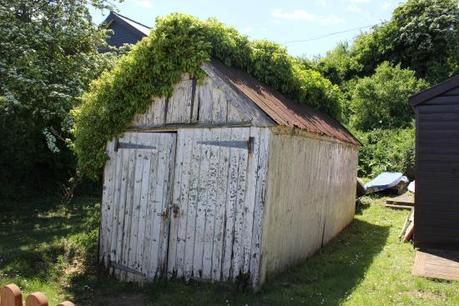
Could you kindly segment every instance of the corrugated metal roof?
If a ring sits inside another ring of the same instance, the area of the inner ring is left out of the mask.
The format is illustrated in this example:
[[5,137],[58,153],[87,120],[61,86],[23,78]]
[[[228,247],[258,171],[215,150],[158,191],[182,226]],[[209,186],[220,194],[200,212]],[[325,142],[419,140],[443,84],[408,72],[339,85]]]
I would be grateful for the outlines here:
[[304,104],[296,103],[289,100],[278,92],[264,85],[244,71],[237,69],[231,68],[217,61],[212,61],[212,65],[221,78],[227,82],[250,99],[274,121],[279,125],[289,127],[301,129],[314,134],[330,137],[344,142],[359,145],[360,143],[349,131],[336,120],[323,113],[319,112]]

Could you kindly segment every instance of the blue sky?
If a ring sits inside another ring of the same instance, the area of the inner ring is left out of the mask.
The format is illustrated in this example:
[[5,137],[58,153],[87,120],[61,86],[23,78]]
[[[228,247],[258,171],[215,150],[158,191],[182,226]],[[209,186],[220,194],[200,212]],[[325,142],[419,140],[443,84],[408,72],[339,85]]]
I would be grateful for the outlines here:
[[[340,41],[351,40],[362,31],[357,28],[373,25],[389,19],[394,8],[404,0],[300,0],[280,1],[268,0],[264,1],[258,0],[253,1],[247,0],[217,1],[213,0],[169,0],[165,1],[153,0],[126,0],[122,3],[116,5],[120,14],[124,15],[147,25],[152,26],[156,17],[166,15],[173,12],[184,12],[203,19],[210,17],[215,17],[226,24],[230,25],[254,39],[264,38],[277,42],[287,47],[290,54],[298,56],[304,55],[310,57],[321,54],[333,48]],[[93,13],[95,23],[104,20],[104,15],[99,11]],[[335,32],[343,31],[356,28],[350,32],[333,35],[320,39],[314,39]],[[291,42],[299,40],[311,40],[306,42]]]

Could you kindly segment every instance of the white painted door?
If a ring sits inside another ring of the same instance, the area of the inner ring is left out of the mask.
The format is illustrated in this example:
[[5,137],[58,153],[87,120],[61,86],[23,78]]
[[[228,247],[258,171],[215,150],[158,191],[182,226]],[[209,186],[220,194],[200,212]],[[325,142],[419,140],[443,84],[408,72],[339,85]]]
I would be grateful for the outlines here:
[[161,275],[166,268],[169,233],[169,205],[172,191],[171,184],[175,158],[176,133],[138,133],[130,132],[125,134],[108,146],[109,159],[105,169],[102,214],[100,254],[105,263],[120,280],[131,280],[152,279]]
[[[255,257],[254,267],[258,265],[259,243],[261,224],[261,199],[261,192],[255,192],[263,189],[266,166],[259,162],[260,130],[255,128],[223,128],[219,129],[187,129],[178,131],[176,165],[174,177],[173,208],[171,219],[171,226],[168,261],[168,277],[183,277],[187,279],[228,280],[237,278],[240,274],[249,273],[251,261]],[[262,152],[268,152],[265,147]],[[262,139],[267,138],[263,133]],[[257,184],[257,177],[261,178]]]

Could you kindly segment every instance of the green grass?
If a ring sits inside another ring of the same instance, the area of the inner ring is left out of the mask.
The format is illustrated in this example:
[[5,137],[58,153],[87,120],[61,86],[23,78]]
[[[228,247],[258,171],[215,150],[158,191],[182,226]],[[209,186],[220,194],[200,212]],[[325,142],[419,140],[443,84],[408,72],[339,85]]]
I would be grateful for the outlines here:
[[14,281],[26,293],[39,290],[47,294],[52,306],[65,299],[70,299],[81,305],[277,305],[459,305],[459,283],[418,278],[410,274],[415,252],[412,245],[399,242],[398,235],[408,212],[391,210],[382,206],[383,198],[364,198],[353,223],[328,245],[304,263],[269,280],[258,294],[243,292],[230,284],[206,284],[194,282],[187,284],[181,281],[161,281],[142,287],[113,280],[96,264],[98,216],[99,206],[97,198],[79,197],[67,206],[58,205],[59,201],[53,198],[15,202],[7,201],[0,202],[0,286]]

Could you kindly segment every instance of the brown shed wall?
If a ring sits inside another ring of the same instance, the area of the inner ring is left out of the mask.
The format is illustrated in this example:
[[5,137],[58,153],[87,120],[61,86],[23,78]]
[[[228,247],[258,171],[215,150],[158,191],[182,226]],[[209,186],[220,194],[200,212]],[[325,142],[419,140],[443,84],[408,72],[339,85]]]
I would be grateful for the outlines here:
[[455,88],[416,106],[416,193],[415,228],[414,239],[416,247],[425,248],[437,247],[455,249],[459,249],[459,87]]

